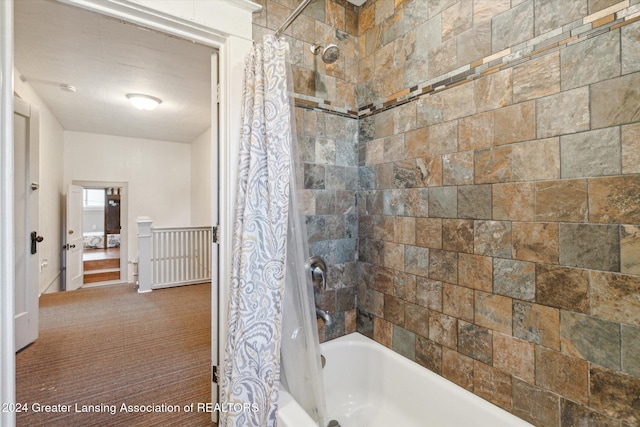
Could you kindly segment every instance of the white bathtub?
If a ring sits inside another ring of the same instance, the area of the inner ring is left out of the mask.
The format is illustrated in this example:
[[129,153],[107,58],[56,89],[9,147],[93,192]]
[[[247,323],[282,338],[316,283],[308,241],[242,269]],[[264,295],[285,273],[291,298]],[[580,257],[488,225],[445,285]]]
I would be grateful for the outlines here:
[[[420,427],[424,426],[435,427],[507,427],[530,426],[532,425],[432,372],[358,333],[351,334],[322,344],[321,351],[327,360],[323,372],[327,397],[327,421],[337,420],[342,427],[380,427],[385,426]],[[278,418],[278,427],[309,427],[317,425],[312,420],[286,391],[281,390]]]

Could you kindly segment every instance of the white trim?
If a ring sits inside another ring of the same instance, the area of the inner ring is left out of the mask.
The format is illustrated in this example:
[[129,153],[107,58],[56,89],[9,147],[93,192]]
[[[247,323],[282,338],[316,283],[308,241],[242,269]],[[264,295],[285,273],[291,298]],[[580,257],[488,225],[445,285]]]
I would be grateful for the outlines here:
[[[232,260],[232,239],[234,220],[237,177],[241,122],[241,108],[244,72],[244,61],[236,62],[230,62],[231,52],[242,52],[242,58],[246,57],[254,42],[232,38],[229,44],[220,49],[220,78],[221,86],[220,130],[219,175],[220,188],[219,193],[219,243],[219,278],[220,284],[218,294],[219,320],[219,332],[218,343],[219,349],[218,372],[224,372],[224,350],[226,346],[228,301],[229,297],[228,290],[230,288]],[[225,106],[230,105],[233,99],[238,105],[237,114],[225,114]],[[241,81],[239,85],[227,85],[223,84],[230,76],[234,76]]]
[[66,3],[81,8],[136,24],[148,28],[214,47],[225,43],[226,33],[216,31],[206,26],[171,15],[149,7],[123,0],[108,0],[104,1],[90,0],[56,0],[62,3]]
[[211,229],[211,226],[176,226],[170,226],[166,227],[152,227],[152,230],[157,231],[172,231],[193,230],[207,230]]
[[[220,175],[220,134],[219,105],[221,101],[221,88],[219,76],[220,67],[219,58],[219,52],[213,52],[211,58],[211,90],[215,94],[211,112],[211,126],[210,179],[210,189],[220,189],[219,181]],[[217,234],[220,221],[219,213],[220,209],[220,192],[218,198],[211,197],[210,202],[211,222],[212,230],[211,253],[212,260],[211,269],[211,299],[212,313],[220,313],[220,306],[219,293],[212,290],[220,290],[219,279],[221,260],[219,249],[219,240],[214,234],[214,226]],[[220,344],[219,340],[220,334],[219,330],[221,317],[211,315],[211,341],[212,345],[211,364],[210,370],[217,369],[219,364]],[[211,386],[211,399],[214,403],[219,401],[219,384],[212,381]],[[217,423],[219,419],[218,413],[214,412],[211,420]]]
[[[0,350],[0,402],[7,403],[15,402],[15,383],[14,298],[15,273],[13,245],[14,241],[13,202],[13,95],[13,1],[0,1],[0,122],[1,126],[0,131]],[[0,425],[10,427],[15,425],[15,413],[0,411]]]

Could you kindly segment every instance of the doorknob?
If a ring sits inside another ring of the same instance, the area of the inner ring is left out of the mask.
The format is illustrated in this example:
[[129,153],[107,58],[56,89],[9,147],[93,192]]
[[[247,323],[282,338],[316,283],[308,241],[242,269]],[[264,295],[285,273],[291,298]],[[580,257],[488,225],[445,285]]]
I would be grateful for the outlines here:
[[38,236],[36,231],[32,231],[30,235],[31,235],[31,254],[36,254],[37,252],[37,243],[41,243],[44,239],[42,236]]

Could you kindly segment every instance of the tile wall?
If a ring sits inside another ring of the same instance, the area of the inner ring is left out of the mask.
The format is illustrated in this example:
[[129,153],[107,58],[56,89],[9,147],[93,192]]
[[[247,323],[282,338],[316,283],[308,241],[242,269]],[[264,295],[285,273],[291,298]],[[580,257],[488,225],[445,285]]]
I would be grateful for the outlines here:
[[328,265],[327,290],[319,294],[316,300],[320,308],[328,311],[332,318],[332,324],[326,325],[319,319],[318,324],[321,341],[338,337],[356,330],[356,299],[358,279],[357,258],[358,230],[358,213],[356,196],[358,188],[357,134],[357,119],[308,109],[296,108],[296,121],[298,128],[298,140],[303,162],[306,224],[309,243],[310,254],[323,256]]
[[[319,104],[329,111],[335,108],[342,113],[353,112],[356,108],[356,86],[358,82],[358,46],[359,36],[357,8],[345,0],[313,0],[284,33],[283,37],[289,42],[290,48],[294,89],[298,102],[309,108]],[[253,39],[259,42],[265,34],[273,34],[299,4],[301,0],[257,0],[263,7],[261,11],[254,14],[253,25]],[[311,44],[326,46],[330,44],[338,45],[341,55],[336,63],[328,65],[323,63],[319,56],[314,56],[311,52]]]
[[[425,22],[381,46],[368,47],[368,34],[390,23],[410,28],[416,15],[412,3],[402,3],[392,14],[380,0],[367,7],[384,8],[387,18],[364,32],[365,58],[373,57],[373,73],[360,84],[366,86],[360,111],[359,298],[358,330],[486,399],[539,426],[612,425],[640,425],[640,213],[640,60],[639,6],[627,2],[525,1],[511,7],[510,2],[427,2]],[[427,48],[428,60],[411,62],[422,50],[400,50],[408,38],[418,45],[421,26],[430,26],[430,44],[442,37],[442,44]],[[404,70],[404,84],[388,88],[388,72],[399,75]],[[462,46],[474,34],[484,43]],[[378,58],[383,58],[383,69],[392,71],[376,70]]]
[[[326,291],[319,294],[317,300],[320,308],[331,313],[332,323],[328,326],[318,319],[318,327],[321,342],[356,331],[356,299],[358,279],[358,213],[356,197],[358,188],[358,120],[355,93],[358,76],[358,29],[357,8],[344,0],[314,0],[284,34],[290,45],[296,107],[296,122],[298,146],[304,168],[305,212],[310,254],[322,256],[327,262],[329,269]],[[280,1],[262,0],[262,12],[254,14],[253,37],[257,42],[266,34],[273,34],[300,2],[296,0],[284,0]],[[333,42],[340,47],[341,55],[339,61],[329,67],[311,53],[311,44],[327,45]]]
[[[359,9],[325,0],[323,21],[335,36],[347,32],[358,48],[347,52],[345,64],[356,60],[355,107],[334,93],[311,90],[311,78],[296,86],[298,132],[305,157],[308,223],[311,247],[333,257],[335,286],[322,302],[329,309],[335,302],[338,328],[323,331],[327,340],[356,329],[482,397],[539,426],[605,425],[622,427],[640,424],[640,81],[640,5],[638,0],[439,0],[369,0]],[[356,13],[359,31],[349,33],[327,18],[336,4]],[[270,1],[255,27],[258,35],[274,7]],[[352,150],[358,155],[355,164],[338,153]],[[319,81],[322,68],[311,69]]]
[[[304,169],[305,211],[310,253],[322,256],[327,262],[329,269],[326,291],[321,293],[317,299],[319,306],[331,314],[332,324],[327,326],[319,319],[318,326],[321,341],[338,337],[356,330],[358,215],[356,197],[358,189],[358,123],[355,100],[358,66],[358,41],[357,8],[344,0],[314,0],[283,35],[290,45],[296,105],[296,121],[298,146]],[[253,39],[259,42],[265,34],[273,34],[300,2],[296,0],[284,0],[280,1],[262,0],[262,12],[254,14]],[[325,45],[335,43],[341,48],[341,58],[329,67],[311,53],[310,48],[313,43]]]

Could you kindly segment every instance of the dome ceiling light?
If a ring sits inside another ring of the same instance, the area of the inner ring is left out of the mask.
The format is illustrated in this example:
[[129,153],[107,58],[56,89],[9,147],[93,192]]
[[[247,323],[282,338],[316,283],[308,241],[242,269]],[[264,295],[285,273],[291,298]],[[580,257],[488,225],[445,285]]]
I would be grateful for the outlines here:
[[130,93],[125,95],[134,107],[141,110],[150,111],[156,108],[162,103],[161,99],[148,95],[136,93]]

